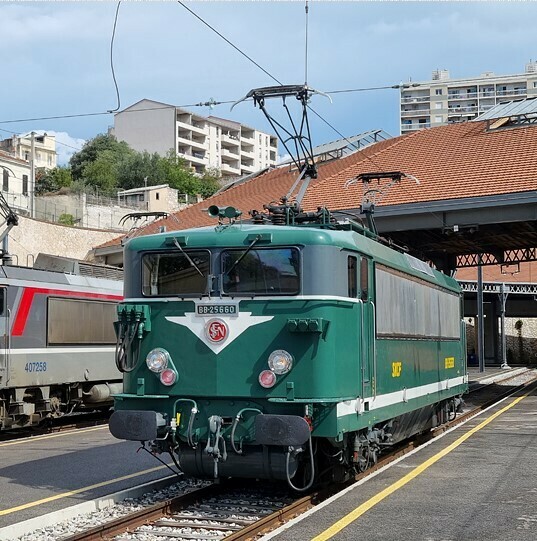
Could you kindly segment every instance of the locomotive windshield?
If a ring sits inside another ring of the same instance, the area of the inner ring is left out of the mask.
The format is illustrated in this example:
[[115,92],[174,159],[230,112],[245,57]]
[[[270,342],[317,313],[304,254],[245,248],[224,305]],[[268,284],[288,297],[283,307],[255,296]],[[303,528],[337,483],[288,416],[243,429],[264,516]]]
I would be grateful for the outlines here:
[[295,248],[264,248],[266,249],[235,250],[226,250],[222,252],[223,293],[228,294],[267,295],[298,294],[300,289],[299,258],[299,251]]
[[210,268],[210,253],[206,251],[189,251],[184,253],[146,254],[143,257],[142,286],[142,293],[146,296],[175,295],[201,295],[207,292],[207,278]]

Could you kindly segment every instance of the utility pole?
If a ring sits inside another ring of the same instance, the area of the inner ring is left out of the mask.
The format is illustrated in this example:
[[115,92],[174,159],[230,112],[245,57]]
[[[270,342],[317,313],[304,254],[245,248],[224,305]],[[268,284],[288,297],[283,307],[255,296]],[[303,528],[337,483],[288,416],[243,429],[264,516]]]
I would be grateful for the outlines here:
[[31,133],[31,154],[30,167],[31,165],[30,174],[29,198],[30,206],[30,214],[31,218],[35,218],[35,133],[33,130]]

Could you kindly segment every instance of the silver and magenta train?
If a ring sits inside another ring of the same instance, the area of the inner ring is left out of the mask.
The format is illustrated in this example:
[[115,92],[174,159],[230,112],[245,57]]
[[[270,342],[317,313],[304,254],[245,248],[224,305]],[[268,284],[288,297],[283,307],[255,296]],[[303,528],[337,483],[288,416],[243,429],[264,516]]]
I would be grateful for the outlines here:
[[33,268],[7,265],[0,266],[0,430],[36,425],[45,418],[55,418],[78,410],[107,408],[112,405],[111,395],[122,390],[121,376],[114,362],[116,340],[113,323],[116,319],[116,305],[123,298],[122,270],[70,259],[39,254]]

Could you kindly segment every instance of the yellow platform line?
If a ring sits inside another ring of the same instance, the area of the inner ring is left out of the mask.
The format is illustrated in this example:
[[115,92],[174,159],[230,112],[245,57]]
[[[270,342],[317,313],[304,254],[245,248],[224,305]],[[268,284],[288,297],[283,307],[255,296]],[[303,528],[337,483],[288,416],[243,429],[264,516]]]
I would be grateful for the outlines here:
[[383,490],[356,508],[344,517],[312,539],[312,541],[327,541],[379,503],[395,492],[400,489],[459,446],[480,430],[524,399],[532,393],[529,393],[515,399],[511,403],[495,413],[442,450],[424,462],[399,480]]
[[32,437],[28,438],[23,438],[15,441],[3,443],[0,444],[0,447],[4,447],[11,446],[40,441],[48,439],[71,435],[76,434],[81,434],[92,431],[101,430],[108,427],[108,425],[103,425],[103,426],[87,428],[85,429],[74,429],[71,431],[61,432],[56,434],[37,436]]
[[33,507],[46,503],[65,498],[84,492],[122,481],[130,479],[166,468],[167,467],[163,465],[130,474],[110,480],[94,484],[89,486],[76,489],[39,500],[38,500],[0,511],[0,516],[2,516]]

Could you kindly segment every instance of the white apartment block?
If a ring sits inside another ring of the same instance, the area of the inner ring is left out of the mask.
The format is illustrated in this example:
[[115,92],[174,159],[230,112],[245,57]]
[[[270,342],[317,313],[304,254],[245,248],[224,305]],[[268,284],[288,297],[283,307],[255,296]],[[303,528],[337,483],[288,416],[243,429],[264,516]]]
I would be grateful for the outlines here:
[[400,99],[400,128],[402,134],[421,129],[472,120],[499,103],[537,96],[537,62],[530,61],[525,67],[525,74],[498,76],[491,72],[487,72],[478,77],[462,79],[451,79],[447,70],[433,70],[431,82],[407,83],[401,88]]
[[[35,168],[49,170],[55,168],[57,165],[56,140],[54,135],[49,135],[46,133],[35,133],[34,138]],[[31,133],[23,135],[15,136],[0,141],[0,149],[10,154],[19,159],[29,162],[31,161]]]
[[136,151],[154,153],[164,156],[171,150],[184,159],[189,167],[198,173],[202,173],[208,168],[216,168],[225,176],[239,176],[246,175],[276,164],[277,158],[277,137],[232,121],[210,116],[205,117],[175,106],[147,99],[143,99],[115,115],[112,132],[119,141],[125,141]]

